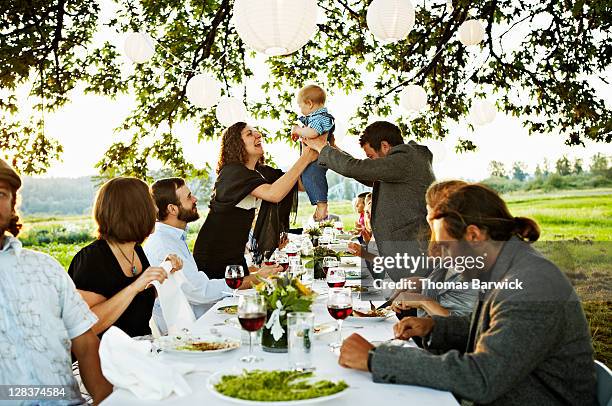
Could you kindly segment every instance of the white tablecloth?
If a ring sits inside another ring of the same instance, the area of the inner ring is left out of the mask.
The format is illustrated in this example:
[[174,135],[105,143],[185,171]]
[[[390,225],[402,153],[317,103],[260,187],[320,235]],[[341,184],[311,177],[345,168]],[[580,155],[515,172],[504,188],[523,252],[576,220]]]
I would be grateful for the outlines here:
[[[328,344],[337,338],[337,332],[333,332],[314,339],[313,355],[316,373],[346,381],[350,387],[345,395],[331,402],[334,406],[383,405],[412,405],[427,406],[458,405],[451,393],[417,386],[378,384],[373,382],[370,373],[352,370],[341,367],[338,363],[338,354],[328,350]],[[167,354],[163,355],[168,363],[178,360],[197,363],[210,372],[187,375],[187,380],[194,392],[190,395],[185,397],[171,397],[160,402],[140,401],[126,390],[118,389],[103,402],[103,406],[120,405],[146,405],[153,404],[176,405],[215,405],[230,404],[213,396],[206,387],[207,379],[210,374],[219,371],[239,374],[243,368],[274,369],[288,368],[288,355],[263,352],[259,346],[254,352],[265,359],[261,362],[253,364],[244,364],[238,360],[248,352],[248,345],[244,345],[237,350],[213,357],[179,358]],[[211,329],[215,329],[226,337],[241,338],[241,330],[224,322],[232,316],[219,313],[216,309],[220,306],[236,303],[235,299],[228,298],[218,303],[198,320],[194,329],[194,334],[210,335]],[[356,331],[370,341],[385,341],[393,338],[392,327],[396,320],[392,318],[382,322],[357,322],[345,321],[342,329],[344,338]],[[319,300],[312,306],[315,317],[315,324],[335,322],[327,312],[324,300]],[[369,303],[355,302],[354,307],[368,309]],[[315,285],[316,290],[323,290],[322,282],[318,281]]]

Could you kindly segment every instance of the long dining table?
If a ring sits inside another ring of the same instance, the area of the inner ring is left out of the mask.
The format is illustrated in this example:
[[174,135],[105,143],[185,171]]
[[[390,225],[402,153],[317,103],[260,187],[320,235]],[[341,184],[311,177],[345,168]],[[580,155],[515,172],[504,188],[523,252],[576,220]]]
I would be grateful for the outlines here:
[[[374,383],[370,373],[348,369],[338,365],[338,351],[330,351],[328,344],[337,340],[337,330],[328,327],[326,334],[315,335],[313,349],[313,360],[316,375],[345,381],[349,386],[344,395],[329,402],[337,406],[375,405],[383,402],[386,406],[395,405],[409,405],[432,406],[457,405],[457,401],[450,392],[417,386]],[[214,396],[207,387],[207,380],[212,373],[220,371],[235,374],[247,369],[285,369],[289,367],[287,353],[264,353],[258,345],[254,352],[264,359],[260,362],[251,364],[242,363],[239,359],[248,353],[248,343],[235,350],[212,356],[186,357],[161,353],[168,365],[174,362],[183,362],[197,363],[199,371],[185,376],[192,390],[190,395],[181,397],[173,396],[160,401],[147,401],[136,398],[131,392],[125,389],[116,389],[102,404],[106,406],[119,405],[149,405],[153,404],[174,405],[215,405],[232,404]],[[236,304],[238,298],[228,297],[217,303],[207,312],[197,320],[192,330],[192,334],[206,336],[214,335],[239,339],[245,338],[234,316],[218,311],[219,307]],[[393,326],[396,321],[394,316],[382,321],[353,320],[349,318],[343,323],[342,332],[344,337],[357,332],[372,342],[399,344],[393,341]],[[326,284],[322,281],[315,281],[313,287],[315,291],[321,292],[320,298],[313,304],[312,310],[315,315],[315,325],[335,326],[335,320],[331,318],[326,308],[325,297]],[[366,309],[371,305],[367,302],[360,302],[356,294],[353,307]],[[411,341],[402,345],[415,346]],[[348,286],[356,281],[347,281]]]

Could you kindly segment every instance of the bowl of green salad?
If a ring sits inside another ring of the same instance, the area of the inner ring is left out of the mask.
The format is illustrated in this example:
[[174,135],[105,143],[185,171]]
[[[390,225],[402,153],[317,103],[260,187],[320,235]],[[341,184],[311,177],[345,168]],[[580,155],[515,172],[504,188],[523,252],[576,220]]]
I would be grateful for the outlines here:
[[258,405],[291,406],[324,402],[332,400],[344,395],[349,386],[342,380],[335,381],[319,378],[312,372],[289,370],[246,370],[239,374],[232,374],[224,372],[217,372],[209,377],[207,387],[215,397],[238,404],[251,405]]

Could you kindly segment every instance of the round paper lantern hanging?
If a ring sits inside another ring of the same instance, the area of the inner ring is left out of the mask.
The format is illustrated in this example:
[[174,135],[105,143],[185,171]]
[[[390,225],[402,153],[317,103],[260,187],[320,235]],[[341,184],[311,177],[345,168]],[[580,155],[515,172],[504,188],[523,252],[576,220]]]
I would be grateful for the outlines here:
[[401,91],[400,96],[400,105],[405,109],[409,111],[420,111],[424,109],[427,105],[427,94],[423,87],[418,85],[408,85]]
[[194,105],[198,107],[207,108],[211,107],[218,103],[221,96],[221,84],[214,78],[210,75],[206,74],[199,74],[194,76],[188,81],[186,89],[186,95],[189,101]]
[[471,46],[476,45],[483,41],[485,34],[485,29],[482,23],[478,20],[473,19],[464,21],[459,28],[458,32],[460,41],[463,45],[467,46]]
[[127,57],[135,63],[144,63],[151,59],[155,52],[156,41],[150,37],[147,33],[135,32],[127,35],[124,45],[124,50]]
[[306,44],[313,36],[317,27],[316,23],[318,12],[317,0],[236,0],[233,9],[233,20],[237,33],[247,46],[257,51],[270,56],[286,55],[294,52]]
[[393,42],[398,41],[406,37],[413,28],[415,21],[415,10],[410,0],[373,0],[368,8],[366,18],[367,25],[369,29],[377,39],[386,42]]
[[430,144],[426,144],[433,156],[433,163],[439,163],[443,162],[447,159],[448,155],[448,149],[444,141],[432,141]]
[[216,115],[217,119],[223,126],[228,127],[238,122],[248,122],[248,112],[243,102],[235,97],[224,97],[220,100],[216,110]]
[[484,125],[492,122],[495,118],[497,110],[494,104],[488,101],[484,100],[475,100],[472,105],[472,107],[469,114],[471,122],[476,125]]

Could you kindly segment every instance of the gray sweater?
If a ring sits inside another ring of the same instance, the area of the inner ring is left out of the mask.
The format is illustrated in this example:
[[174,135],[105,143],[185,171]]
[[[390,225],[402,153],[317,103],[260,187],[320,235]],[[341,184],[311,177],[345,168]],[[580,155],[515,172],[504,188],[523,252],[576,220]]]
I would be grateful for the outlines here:
[[490,274],[490,281],[517,280],[522,281],[523,290],[491,289],[482,294],[482,304],[469,316],[434,317],[435,325],[430,337],[423,339],[428,349],[445,352],[441,355],[435,355],[423,349],[387,346],[376,348],[371,363],[374,381],[425,386],[450,391],[460,398],[480,404],[511,405],[596,405],[596,381],[590,332],[579,299],[569,281],[561,271],[528,244],[513,239],[505,244]]
[[[319,165],[326,167],[346,177],[352,178],[373,187],[372,214],[372,229],[381,256],[393,256],[397,253],[410,253],[417,255],[426,249],[429,236],[429,227],[426,221],[426,212],[425,193],[435,179],[431,163],[432,155],[427,147],[411,141],[409,143],[393,146],[386,157],[375,159],[357,159],[346,153],[330,146],[323,147],[318,159]],[[403,276],[414,276],[410,274],[403,274],[387,269],[394,281]]]

